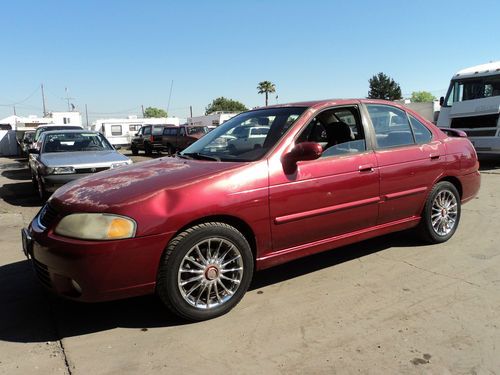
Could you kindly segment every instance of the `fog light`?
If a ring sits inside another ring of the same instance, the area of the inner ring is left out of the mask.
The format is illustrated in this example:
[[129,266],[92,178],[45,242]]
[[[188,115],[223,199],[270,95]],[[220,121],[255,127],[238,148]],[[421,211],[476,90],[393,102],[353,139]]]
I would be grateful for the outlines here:
[[79,294],[83,293],[82,292],[82,290],[80,286],[75,280],[71,279],[71,284],[75,291]]

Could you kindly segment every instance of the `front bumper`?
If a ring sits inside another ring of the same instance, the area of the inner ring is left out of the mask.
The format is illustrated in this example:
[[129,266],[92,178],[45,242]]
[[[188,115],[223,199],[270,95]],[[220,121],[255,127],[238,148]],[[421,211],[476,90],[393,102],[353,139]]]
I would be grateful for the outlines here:
[[60,187],[69,182],[91,175],[96,173],[81,173],[79,174],[73,173],[71,174],[48,175],[42,177],[46,191],[50,192],[54,192]]
[[469,139],[474,146],[478,154],[500,154],[500,137],[469,137]]
[[167,233],[123,240],[105,241],[92,241],[73,239],[60,236],[54,233],[52,229],[44,229],[35,218],[27,229],[23,229],[23,247],[26,255],[32,262],[34,270],[40,281],[50,291],[68,298],[84,302],[95,302],[111,300],[153,293],[155,289],[157,272],[162,253],[173,233]]

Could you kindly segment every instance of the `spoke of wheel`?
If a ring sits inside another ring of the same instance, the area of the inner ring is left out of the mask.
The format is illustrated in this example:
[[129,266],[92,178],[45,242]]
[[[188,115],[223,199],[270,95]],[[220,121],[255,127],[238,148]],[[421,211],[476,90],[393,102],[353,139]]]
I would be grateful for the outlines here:
[[201,274],[205,271],[201,270],[196,270],[181,268],[180,272],[184,273],[188,273]]
[[219,278],[217,281],[217,282],[221,287],[222,285],[222,287],[228,295],[232,295],[234,293],[228,289]]
[[202,274],[201,276],[196,276],[187,280],[184,281],[179,284],[182,286],[183,286],[195,281],[199,280],[203,278]]
[[195,259],[191,257],[187,257],[186,260],[190,261],[192,263],[196,266],[201,269],[204,269],[205,268],[202,264],[198,263]]
[[238,255],[237,256],[226,262],[221,265],[221,267],[224,267],[234,261],[240,258],[242,256]]
[[202,254],[200,250],[198,245],[195,246],[196,251],[199,256],[201,260],[204,264],[208,264],[207,260],[205,258]]
[[236,279],[234,279],[227,277],[226,276],[221,274],[220,277],[222,279],[224,279],[232,282],[238,284],[240,283],[240,280]]
[[212,286],[211,282],[209,285],[208,283],[207,293],[207,297],[206,304],[207,308],[208,308],[210,300],[210,297]]
[[216,283],[218,282],[214,283],[214,289],[217,300],[219,303],[223,301],[222,300],[219,294],[218,289],[218,283]]
[[211,239],[208,239],[207,257],[207,260],[210,260],[211,258]]
[[191,294],[192,293],[203,284],[199,283],[196,283],[186,294],[186,298],[190,296]]
[[222,246],[223,242],[221,239],[219,242],[219,245],[215,253],[214,254],[214,259],[217,259],[219,255],[220,250]]
[[225,269],[221,269],[220,272],[222,273],[233,272],[240,271],[244,268],[240,267],[239,268]]
[[195,302],[195,306],[197,306],[202,295],[206,288],[206,285],[203,285],[203,287],[199,294],[198,294],[197,298]]
[[222,262],[230,251],[232,250],[234,246],[232,244],[229,249],[219,258],[220,262]]

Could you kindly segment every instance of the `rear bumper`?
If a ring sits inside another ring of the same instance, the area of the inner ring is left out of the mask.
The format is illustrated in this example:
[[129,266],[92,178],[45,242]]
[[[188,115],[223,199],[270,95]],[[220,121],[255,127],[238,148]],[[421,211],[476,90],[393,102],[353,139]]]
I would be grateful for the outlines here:
[[465,203],[473,199],[478,193],[480,188],[481,182],[481,178],[480,173],[481,172],[478,171],[459,177],[462,187],[462,203]]
[[116,241],[87,241],[68,238],[54,234],[51,229],[43,231],[35,218],[27,231],[32,240],[31,253],[27,255],[32,261],[36,273],[41,283],[48,289],[56,294],[72,299],[84,302],[95,302],[111,300],[153,293],[155,288],[157,272],[162,253],[173,233],[169,233]]

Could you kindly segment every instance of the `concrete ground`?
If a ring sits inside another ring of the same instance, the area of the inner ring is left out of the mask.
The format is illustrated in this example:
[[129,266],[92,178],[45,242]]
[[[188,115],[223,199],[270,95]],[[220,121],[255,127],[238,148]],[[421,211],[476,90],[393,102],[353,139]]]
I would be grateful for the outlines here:
[[21,159],[0,158],[0,337],[0,374],[107,374],[152,373],[228,374],[241,373],[264,374],[353,374],[500,374],[500,249],[498,242],[500,191],[500,162],[492,160],[482,166],[482,188],[478,197],[463,207],[461,223],[456,235],[444,245],[424,246],[406,232],[389,235],[307,258],[256,274],[252,286],[240,304],[229,314],[211,321],[193,324],[186,323],[171,315],[154,296],[97,304],[80,304],[59,299],[47,294],[39,285],[21,251],[20,229],[30,221],[41,205],[32,189],[26,166]]

